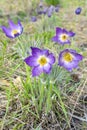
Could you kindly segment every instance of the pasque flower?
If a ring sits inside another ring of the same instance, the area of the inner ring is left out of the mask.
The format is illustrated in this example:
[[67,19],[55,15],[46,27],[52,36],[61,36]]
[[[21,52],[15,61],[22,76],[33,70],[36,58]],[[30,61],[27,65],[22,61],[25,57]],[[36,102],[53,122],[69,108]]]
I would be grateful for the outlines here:
[[83,8],[79,7],[75,10],[75,14],[79,15],[81,13],[82,9]]
[[33,67],[32,72],[32,76],[35,77],[33,76],[38,76],[42,73],[46,73],[49,74],[51,72],[52,66],[53,65],[55,61],[55,57],[54,57],[53,53],[49,53],[49,50],[43,50],[45,49],[42,50],[38,48],[34,47],[31,47],[32,53],[32,55],[24,59],[24,61],[28,66]]
[[47,16],[50,17],[51,17],[53,12],[54,12],[55,7],[51,5],[48,9]]
[[56,27],[56,36],[53,37],[52,40],[53,41],[60,44],[64,45],[65,44],[70,44],[70,37],[72,37],[76,34],[75,33],[71,31],[67,31],[66,29],[63,29],[59,27]]
[[23,28],[21,23],[18,19],[18,23],[16,24],[11,20],[7,21],[9,22],[9,27],[8,28],[5,26],[1,26],[1,28],[7,37],[11,38],[15,38],[22,34],[23,30]]
[[58,12],[59,10],[59,6],[56,6],[55,8],[55,12]]
[[31,19],[32,22],[36,22],[37,21],[37,17],[36,16],[32,16]]
[[70,49],[66,49],[64,50],[61,52],[60,52],[58,61],[58,65],[61,66],[62,66],[69,71],[72,71],[72,69],[77,68],[79,63],[83,58],[83,56],[75,51],[75,50]]

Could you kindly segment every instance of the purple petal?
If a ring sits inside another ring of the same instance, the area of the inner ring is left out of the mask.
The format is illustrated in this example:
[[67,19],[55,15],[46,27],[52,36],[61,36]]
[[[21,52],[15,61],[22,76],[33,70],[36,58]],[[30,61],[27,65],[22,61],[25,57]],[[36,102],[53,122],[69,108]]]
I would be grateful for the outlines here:
[[71,31],[70,32],[69,30],[68,35],[71,37],[75,36],[75,33]]
[[[18,24],[17,25],[13,23],[15,22],[11,21],[13,20],[9,20],[9,25],[12,31],[13,30],[17,30],[19,35],[23,32],[23,28],[20,22],[20,20],[18,20]],[[18,35],[17,34],[17,36],[18,36]]]
[[18,21],[18,25],[20,29],[21,34],[23,31],[23,27],[19,19]]
[[39,66],[35,66],[37,67],[34,67],[32,71],[32,75],[33,77],[38,76],[42,73],[43,73],[43,67]]
[[63,45],[66,44],[70,44],[71,43],[70,40],[62,41],[59,36],[54,36],[52,39],[52,41],[56,42]]
[[40,56],[41,54],[41,49],[35,47],[31,47],[33,57],[34,56]]
[[49,55],[49,51],[47,49],[43,49],[45,50],[42,50],[41,54],[47,56]]
[[62,34],[66,34],[67,36],[68,32],[66,29],[65,29],[62,29]]
[[63,65],[63,67],[67,69],[69,71],[73,71],[71,70],[78,67],[78,61],[73,61],[71,62],[67,62],[69,63],[65,62]]
[[32,67],[39,65],[38,61],[37,63],[37,58],[38,57],[31,56],[27,57],[25,60],[24,58],[24,62],[28,65]]
[[56,27],[56,35],[61,34],[62,33],[62,29],[60,27]]
[[35,47],[31,47],[32,51],[32,55],[35,56],[45,55],[46,57],[49,53],[50,52],[46,49],[41,50],[41,49]]
[[75,58],[74,59],[75,61],[79,61],[83,59],[83,56],[77,53],[75,53],[73,54]]
[[16,30],[20,29],[20,26],[19,26],[15,24],[14,23],[12,20],[7,21],[9,22],[9,25],[12,30]]
[[6,26],[1,26],[2,29],[6,36],[10,38],[13,38],[13,36],[10,28],[4,27]]
[[76,50],[70,49],[66,49],[63,51],[73,53],[75,54],[76,52]]
[[16,26],[13,21],[9,19],[9,22],[8,20],[10,28],[14,28],[14,26]]
[[59,60],[59,64],[58,65],[62,66],[69,71],[73,71],[71,70],[78,67],[78,61],[74,61],[74,60],[71,62],[67,62],[62,60],[62,56]]
[[70,44],[71,43],[70,40],[63,41],[59,39],[61,38],[58,38],[58,43],[62,44],[62,45],[66,44]]
[[49,74],[52,68],[52,67],[49,63],[47,64],[43,67],[43,71],[48,74],[48,72]]
[[58,37],[56,36],[55,35],[52,39],[52,41],[57,42],[58,42]]
[[55,62],[55,58],[53,54],[51,54],[53,53],[49,54],[48,59],[49,57],[49,62],[50,64],[54,64]]

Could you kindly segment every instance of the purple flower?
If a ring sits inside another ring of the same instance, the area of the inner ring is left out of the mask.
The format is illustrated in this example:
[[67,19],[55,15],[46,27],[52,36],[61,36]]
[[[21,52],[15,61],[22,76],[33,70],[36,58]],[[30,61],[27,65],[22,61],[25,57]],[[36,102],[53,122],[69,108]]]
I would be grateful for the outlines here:
[[56,36],[53,37],[52,40],[53,41],[63,45],[66,44],[70,44],[70,37],[72,37],[76,34],[71,31],[67,31],[66,29],[61,29],[60,27],[56,27]]
[[43,14],[46,14],[48,10],[48,7],[44,7],[43,10]]
[[59,10],[59,6],[56,6],[55,8],[55,12],[58,12]]
[[47,14],[48,17],[51,17],[52,16],[52,12],[50,11],[48,11]]
[[49,16],[47,17],[51,17],[53,12],[54,12],[55,8],[55,7],[51,5],[48,9],[47,15]]
[[17,25],[15,24],[14,23],[12,20],[7,21],[9,22],[9,28],[8,28],[5,26],[1,26],[1,28],[7,37],[11,38],[15,38],[22,34],[23,30],[23,28],[19,20],[18,19],[18,24]]
[[38,10],[37,12],[39,15],[43,14],[43,11],[42,10]]
[[50,73],[52,68],[52,64],[54,64],[55,60],[55,58],[53,54],[54,53],[49,53],[49,51],[47,50],[42,50],[38,48],[32,47],[31,46],[32,51],[32,55],[28,57],[24,60],[25,63],[31,67],[33,67],[32,72],[32,76],[35,77],[33,76],[38,76],[42,73],[46,73],[49,74]]
[[43,7],[43,3],[41,1],[39,4],[40,9],[41,8]]
[[79,15],[81,13],[82,9],[81,7],[78,7],[75,11],[76,14]]
[[60,52],[58,61],[59,63],[58,62],[59,66],[62,66],[69,71],[72,71],[72,69],[77,68],[79,63],[83,58],[83,56],[79,54],[74,50],[70,49],[66,49],[64,50],[61,52]]
[[38,19],[34,16],[32,16],[31,19],[32,22],[36,22],[37,20]]

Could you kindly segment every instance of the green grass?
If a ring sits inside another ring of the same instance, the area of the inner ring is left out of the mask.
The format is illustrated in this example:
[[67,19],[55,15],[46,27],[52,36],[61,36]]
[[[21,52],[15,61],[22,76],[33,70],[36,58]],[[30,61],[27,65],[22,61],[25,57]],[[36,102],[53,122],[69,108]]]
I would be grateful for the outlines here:
[[59,4],[61,1],[59,0],[45,0],[45,2],[49,5],[54,5],[54,6]]

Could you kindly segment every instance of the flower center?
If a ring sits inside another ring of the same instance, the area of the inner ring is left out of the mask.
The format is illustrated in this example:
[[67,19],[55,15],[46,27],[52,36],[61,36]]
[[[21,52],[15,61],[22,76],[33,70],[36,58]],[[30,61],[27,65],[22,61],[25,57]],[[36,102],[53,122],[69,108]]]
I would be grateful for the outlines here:
[[63,55],[63,59],[68,62],[71,62],[73,59],[72,53],[71,55],[69,52],[67,52]]
[[44,66],[47,62],[47,58],[45,56],[41,56],[38,60],[39,64],[42,66]]
[[13,35],[15,35],[19,32],[17,30],[12,30]]
[[68,39],[68,35],[64,34],[61,36],[62,41],[66,41]]

